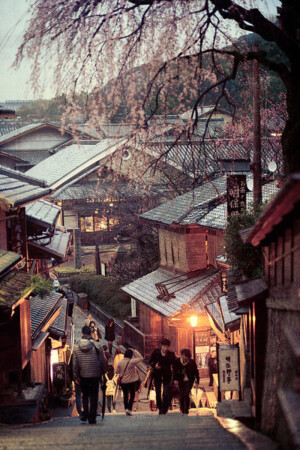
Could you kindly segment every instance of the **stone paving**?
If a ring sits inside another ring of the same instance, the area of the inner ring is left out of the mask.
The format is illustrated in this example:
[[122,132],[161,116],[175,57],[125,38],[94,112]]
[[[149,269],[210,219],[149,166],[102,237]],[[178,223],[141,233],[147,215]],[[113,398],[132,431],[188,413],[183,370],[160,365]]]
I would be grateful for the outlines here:
[[214,417],[211,412],[202,410],[200,415],[183,416],[179,413],[170,413],[164,416],[156,414],[137,413],[131,417],[120,414],[112,414],[105,416],[103,421],[99,417],[97,425],[82,424],[77,417],[54,419],[46,423],[28,427],[0,427],[0,449],[28,449],[32,450],[37,449],[63,448],[82,449],[98,448],[103,449],[172,449],[176,450],[187,449],[242,449],[247,448],[235,435],[224,429]]

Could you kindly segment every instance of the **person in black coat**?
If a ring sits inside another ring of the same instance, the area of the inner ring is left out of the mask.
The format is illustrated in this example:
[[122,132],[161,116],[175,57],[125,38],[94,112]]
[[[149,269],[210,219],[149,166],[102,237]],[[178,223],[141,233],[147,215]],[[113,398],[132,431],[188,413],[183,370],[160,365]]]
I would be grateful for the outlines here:
[[[166,338],[161,341],[161,348],[154,350],[150,358],[149,363],[153,370],[153,376],[156,394],[156,404],[160,414],[166,414],[169,408],[170,403],[171,399],[170,385],[172,378],[173,367],[175,362],[175,353],[169,350],[170,341]],[[161,387],[163,384],[163,398],[161,398]]]
[[109,353],[112,354],[113,341],[115,340],[115,324],[113,319],[110,319],[108,323],[105,326],[105,338],[108,342]]
[[189,414],[190,398],[190,392],[192,388],[195,381],[198,386],[199,382],[199,375],[197,367],[195,361],[191,357],[191,353],[189,349],[182,349],[181,352],[181,357],[176,359],[174,370],[174,379],[175,383],[178,383],[179,390],[180,404],[180,409],[183,414]]

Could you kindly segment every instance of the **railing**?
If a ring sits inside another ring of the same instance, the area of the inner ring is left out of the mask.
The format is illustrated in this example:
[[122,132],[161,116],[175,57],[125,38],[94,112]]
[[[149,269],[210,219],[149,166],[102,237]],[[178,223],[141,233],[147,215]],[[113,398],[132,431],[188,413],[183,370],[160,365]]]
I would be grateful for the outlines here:
[[124,321],[124,337],[126,342],[129,346],[138,350],[142,354],[145,359],[148,359],[151,355],[152,351],[156,348],[160,346],[160,342],[163,336],[159,336],[147,335],[143,333],[137,328],[133,325],[127,321]]

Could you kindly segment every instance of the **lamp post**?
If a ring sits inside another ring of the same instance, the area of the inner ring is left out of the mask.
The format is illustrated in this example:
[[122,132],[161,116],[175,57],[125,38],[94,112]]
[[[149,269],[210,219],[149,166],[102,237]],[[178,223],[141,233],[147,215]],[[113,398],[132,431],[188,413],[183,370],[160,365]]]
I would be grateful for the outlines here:
[[195,360],[195,328],[197,327],[198,319],[197,315],[193,315],[191,316],[190,317],[190,324],[192,328],[192,341],[193,357]]

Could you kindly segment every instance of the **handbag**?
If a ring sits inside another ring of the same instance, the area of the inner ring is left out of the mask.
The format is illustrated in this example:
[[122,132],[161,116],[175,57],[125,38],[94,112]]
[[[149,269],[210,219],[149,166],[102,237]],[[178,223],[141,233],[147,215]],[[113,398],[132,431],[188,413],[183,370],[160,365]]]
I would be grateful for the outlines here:
[[124,370],[122,376],[119,377],[119,384],[123,383],[122,382],[122,379],[126,371],[128,365],[130,361],[131,360],[129,360],[126,365]]

